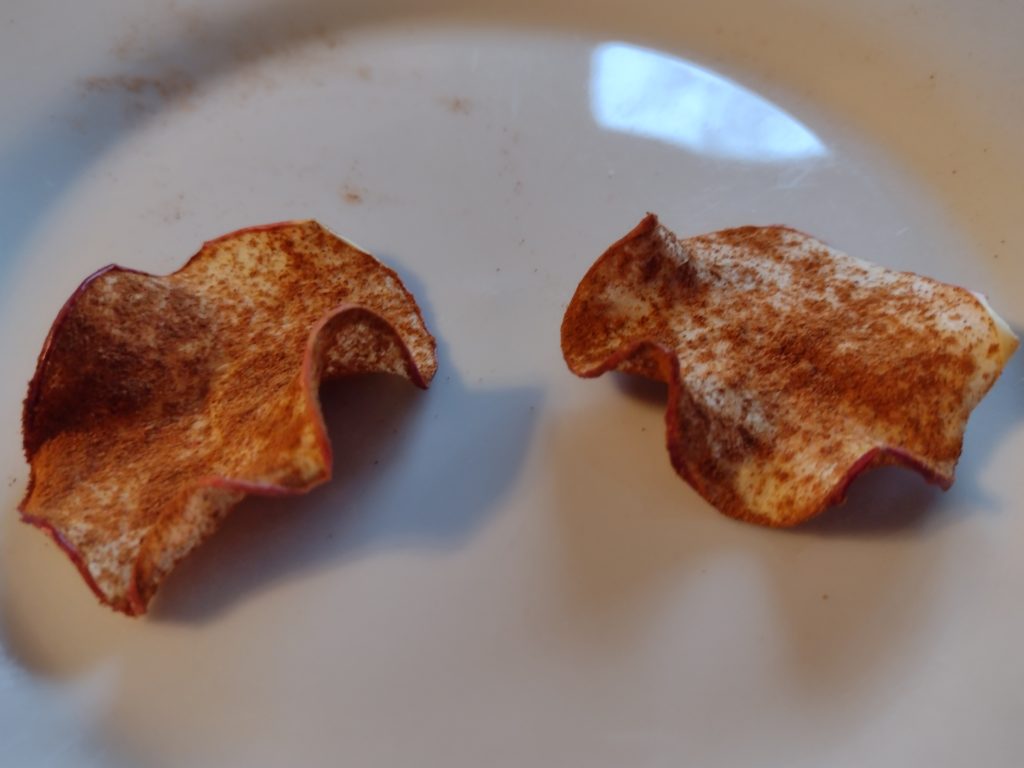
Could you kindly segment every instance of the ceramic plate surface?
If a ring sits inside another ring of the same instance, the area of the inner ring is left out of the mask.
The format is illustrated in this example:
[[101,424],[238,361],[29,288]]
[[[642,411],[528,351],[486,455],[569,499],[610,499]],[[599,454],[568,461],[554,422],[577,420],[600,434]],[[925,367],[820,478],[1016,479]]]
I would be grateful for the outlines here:
[[[0,12],[0,484],[0,733],[5,765],[18,766],[658,766],[1019,766],[1024,749],[1024,617],[1019,596],[1024,582],[1024,354],[1018,354],[971,420],[955,486],[944,494],[908,470],[878,470],[857,480],[846,505],[797,530],[774,531],[734,522],[712,509],[672,472],[664,446],[664,391],[611,376],[587,382],[570,376],[559,354],[559,321],[579,279],[599,254],[651,210],[683,237],[740,224],[789,223],[859,257],[981,290],[1019,333],[1024,325],[1024,98],[1024,5],[1004,2],[597,1],[591,2],[169,2],[9,0]],[[440,344],[440,372],[428,393],[380,376],[327,387],[323,406],[335,449],[334,481],[299,499],[249,500],[171,576],[145,619],[131,620],[101,607],[54,544],[16,519],[27,476],[19,435],[20,405],[42,341],[61,303],[87,274],[110,262],[164,274],[177,268],[207,239],[246,225],[310,216],[393,265],[417,297]]]

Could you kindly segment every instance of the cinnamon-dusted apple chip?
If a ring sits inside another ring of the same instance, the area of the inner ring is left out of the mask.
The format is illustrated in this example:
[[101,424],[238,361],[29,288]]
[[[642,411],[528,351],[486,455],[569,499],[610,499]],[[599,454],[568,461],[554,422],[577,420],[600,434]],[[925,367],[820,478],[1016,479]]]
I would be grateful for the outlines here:
[[983,299],[967,290],[908,273],[896,272],[852,258],[803,233],[784,227],[744,227],[681,240],[650,215],[596,261],[578,287],[562,321],[562,350],[569,368],[579,376],[594,377],[613,369],[642,375],[668,383],[667,444],[674,469],[720,512],[760,524],[784,526],[802,522],[843,499],[849,483],[864,470],[884,464],[906,464],[945,489],[951,486],[968,416],[995,381],[1019,342]]
[[320,381],[365,372],[393,372],[426,389],[436,370],[435,346],[413,297],[392,270],[311,220],[241,230],[205,244],[183,268],[168,276],[154,276],[114,265],[88,278],[61,309],[44,346],[23,409],[23,440],[32,475],[20,509],[24,520],[47,531],[63,548],[102,601],[129,615],[141,614],[172,567],[216,527],[224,516],[245,494],[298,494],[330,478],[331,454],[317,395]]

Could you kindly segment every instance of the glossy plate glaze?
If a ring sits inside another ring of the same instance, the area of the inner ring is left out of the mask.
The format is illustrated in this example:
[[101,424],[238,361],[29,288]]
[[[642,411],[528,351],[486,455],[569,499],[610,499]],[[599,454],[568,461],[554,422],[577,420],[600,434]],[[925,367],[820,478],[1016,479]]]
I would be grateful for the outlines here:
[[[14,2],[0,11],[0,196],[0,464],[3,474],[0,534],[0,734],[5,764],[60,766],[488,765],[802,766],[1015,765],[1024,751],[1021,587],[1023,583],[1024,356],[1018,354],[971,421],[955,487],[945,494],[905,470],[879,470],[858,480],[846,505],[793,532],[739,524],[715,512],[673,474],[664,447],[662,390],[623,379],[575,380],[562,363],[557,335],[563,309],[588,265],[650,209],[682,236],[748,223],[789,223],[857,256],[983,291],[1019,334],[1024,324],[1024,154],[1020,146],[1023,7],[1008,3],[745,1],[679,3],[395,2]],[[169,273],[209,238],[257,222],[313,217],[398,269],[440,341],[440,371],[428,394],[383,377],[346,382],[323,393],[335,455],[335,481],[301,499],[249,500],[173,575],[143,621],[101,608],[62,553],[15,514],[28,472],[20,454],[19,405],[50,321],[79,280],[108,262]]]

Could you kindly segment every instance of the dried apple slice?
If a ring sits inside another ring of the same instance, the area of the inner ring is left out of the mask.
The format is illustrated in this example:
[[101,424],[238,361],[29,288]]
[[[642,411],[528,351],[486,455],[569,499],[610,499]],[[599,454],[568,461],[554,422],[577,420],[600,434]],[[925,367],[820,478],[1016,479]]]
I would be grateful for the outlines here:
[[803,233],[784,227],[743,227],[680,240],[651,214],[599,258],[582,280],[564,316],[561,333],[563,355],[572,373],[591,378],[613,369],[644,375],[668,383],[667,444],[674,469],[714,506],[727,515],[767,525],[786,526],[804,521],[844,498],[849,483],[864,470],[884,464],[906,464],[945,489],[952,484],[968,416],[995,381],[1019,342],[983,299],[967,290],[909,273],[901,273],[852,258]]
[[362,372],[389,372],[426,389],[436,370],[435,346],[413,297],[392,270],[311,220],[245,229],[209,242],[182,268],[169,276],[155,276],[112,265],[87,278],[62,308],[46,340],[23,408],[23,440],[32,475],[20,508],[23,520],[47,531],[69,555],[100,600],[129,615],[144,613],[156,590],[175,564],[216,528],[223,516],[246,494],[299,494],[329,479],[332,459],[317,396],[320,381]]

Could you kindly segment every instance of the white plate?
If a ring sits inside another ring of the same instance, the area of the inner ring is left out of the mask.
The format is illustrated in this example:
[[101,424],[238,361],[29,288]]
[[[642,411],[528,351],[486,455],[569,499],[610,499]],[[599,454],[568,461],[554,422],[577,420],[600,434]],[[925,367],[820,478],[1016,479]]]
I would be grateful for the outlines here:
[[[798,531],[778,532],[736,523],[716,513],[672,473],[662,442],[662,392],[615,380],[577,381],[560,360],[557,330],[565,304],[589,263],[650,209],[683,235],[748,223],[791,223],[855,255],[981,289],[1019,331],[1024,324],[1024,155],[1016,135],[1024,121],[1021,3],[787,2],[469,3],[166,2],[15,0],[0,13],[0,328],[0,459],[2,463],[0,729],[4,765],[273,766],[795,766],[1018,765],[1024,750],[1022,487],[1024,356],[1019,354],[972,419],[955,487],[944,495],[908,471],[879,471],[856,482],[849,504]],[[441,344],[441,371],[428,394],[382,378],[344,384],[324,396],[336,455],[336,480],[301,500],[249,501],[173,575],[145,620],[129,620],[100,607],[59,550],[14,514],[27,477],[18,439],[20,401],[48,326],[64,298],[87,273],[110,261],[157,272],[173,270],[207,238],[250,224],[310,215],[393,264],[417,295]]]

